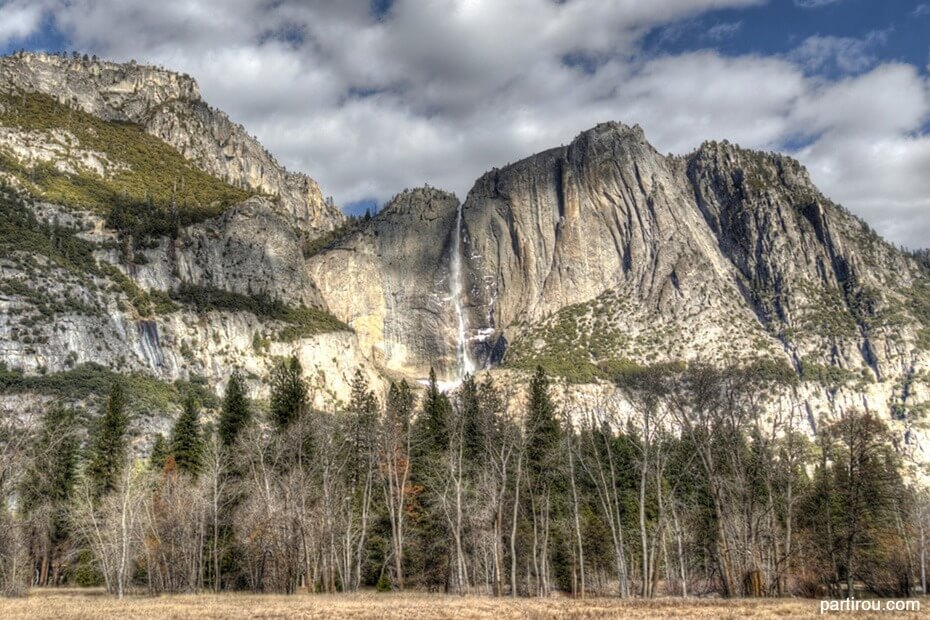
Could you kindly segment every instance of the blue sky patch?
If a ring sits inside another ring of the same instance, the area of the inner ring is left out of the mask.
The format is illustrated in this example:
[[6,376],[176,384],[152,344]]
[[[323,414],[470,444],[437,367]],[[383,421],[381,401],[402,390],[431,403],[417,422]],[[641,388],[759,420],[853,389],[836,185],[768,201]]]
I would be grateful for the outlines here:
[[[695,18],[661,26],[648,33],[643,42],[643,51],[648,55],[675,54],[710,48],[730,56],[740,56],[750,54],[765,56],[787,56],[797,49],[810,37],[829,37],[867,41],[872,33],[885,32],[884,41],[873,39],[868,47],[876,62],[898,61],[916,65],[926,71],[930,53],[930,1],[890,0],[879,2],[872,0],[844,0],[807,8],[787,0],[778,0],[754,7],[712,11]],[[827,77],[834,77],[840,70],[835,66],[823,66],[820,71]]]

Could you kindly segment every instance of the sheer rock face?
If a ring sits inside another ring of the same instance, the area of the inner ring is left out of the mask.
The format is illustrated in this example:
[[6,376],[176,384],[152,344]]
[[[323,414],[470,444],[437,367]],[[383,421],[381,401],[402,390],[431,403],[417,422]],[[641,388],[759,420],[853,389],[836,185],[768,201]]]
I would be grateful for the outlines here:
[[637,361],[770,357],[784,359],[800,370],[805,361],[867,373],[878,380],[913,376],[928,360],[915,348],[919,322],[906,311],[911,283],[921,275],[915,261],[878,238],[865,224],[819,194],[798,162],[782,156],[746,151],[726,143],[708,143],[687,157],[662,156],[647,143],[640,129],[608,122],[582,134],[568,146],[547,151],[481,177],[470,192],[464,206],[469,318],[473,350],[481,358],[506,355],[506,347],[563,308],[612,295],[617,307],[602,308],[620,331],[634,340],[660,325],[675,335],[658,346],[630,347],[622,356]]
[[78,60],[43,54],[20,54],[0,58],[0,81],[5,87],[48,94],[63,103],[74,105],[105,120],[127,121],[136,123],[174,147],[187,159],[203,170],[233,185],[279,197],[267,204],[291,218],[304,233],[312,237],[338,227],[344,220],[342,213],[325,200],[317,183],[306,175],[286,171],[256,139],[247,134],[242,126],[232,122],[226,114],[207,105],[202,99],[198,85],[193,78],[158,68],[136,64]]
[[[94,310],[72,312],[25,340],[14,318],[35,306],[21,294],[0,295],[0,361],[29,372],[60,371],[76,363],[97,362],[120,371],[144,370],[169,379],[201,374],[216,384],[234,364],[262,377],[276,356],[297,353],[308,368],[337,382],[344,397],[354,366],[362,367],[373,384],[378,376],[425,377],[430,367],[449,380],[459,374],[457,319],[450,272],[456,236],[460,234],[468,347],[479,366],[511,363],[518,354],[528,356],[578,345],[583,364],[622,359],[643,364],[687,359],[722,363],[759,358],[784,362],[806,378],[787,401],[811,408],[919,409],[930,402],[930,280],[913,258],[885,243],[864,224],[818,192],[799,163],[786,157],[744,150],[727,143],[708,143],[685,157],[663,156],[650,146],[639,128],[608,122],[580,135],[571,143],[488,173],[478,179],[461,208],[462,226],[457,228],[458,198],[430,187],[402,192],[379,214],[312,257],[304,258],[305,241],[342,224],[343,216],[324,202],[315,181],[283,170],[262,147],[222,113],[206,106],[193,79],[156,68],[30,54],[0,58],[0,87],[43,92],[106,119],[137,122],[205,170],[232,183],[279,197],[256,196],[216,218],[182,229],[175,239],[157,239],[140,251],[146,260],[127,265],[116,249],[116,236],[99,220],[90,221],[101,259],[119,267],[144,290],[171,290],[183,282],[245,294],[264,293],[293,305],[323,306],[354,329],[289,343],[273,341],[278,326],[244,313],[211,312],[202,317],[186,311],[142,321],[125,308],[130,300],[103,279],[79,288],[65,272],[48,268],[39,274],[0,264],[0,276],[25,281]],[[41,145],[22,132],[0,128],[0,145],[26,160],[52,160],[60,148],[74,155],[66,131]],[[38,218],[65,224],[77,215],[66,209],[36,203]],[[115,166],[99,153],[79,152],[82,165],[103,172]]]
[[[720,251],[735,265],[747,301],[769,332],[779,335],[796,358],[819,357],[825,362],[847,368],[865,367],[880,379],[911,374],[917,358],[912,350],[917,338],[918,322],[906,312],[895,321],[891,318],[910,305],[908,295],[915,282],[926,278],[911,258],[881,240],[867,225],[827,199],[814,187],[800,163],[786,157],[744,151],[725,144],[707,143],[686,160],[688,178],[694,188],[697,205],[719,241]],[[825,305],[834,316],[826,329],[812,330],[812,323],[824,321]]]
[[440,376],[450,378],[457,373],[455,315],[451,297],[450,269],[458,203],[455,195],[429,188],[421,188],[402,192],[359,230],[309,260],[310,269],[329,310],[351,326],[357,333],[362,349],[370,352],[372,359],[384,368],[424,377],[433,366]]
[[590,300],[607,290],[624,291],[635,296],[639,303],[669,316],[682,312],[686,303],[730,307],[745,314],[749,311],[736,302],[738,294],[731,277],[732,266],[716,249],[716,240],[693,203],[693,195],[678,165],[657,153],[645,140],[641,129],[608,123],[583,134],[568,147],[551,150],[480,178],[470,193],[464,207],[471,281],[471,321],[482,329],[497,328],[507,332],[517,322],[534,323],[565,306]]
[[162,238],[153,247],[142,251],[146,259],[143,264],[133,266],[132,275],[139,284],[148,290],[174,290],[183,283],[225,290],[245,295],[263,294],[276,299],[285,300],[292,305],[321,307],[323,303],[302,252],[302,237],[289,218],[271,208],[266,197],[254,197],[241,204],[229,208],[219,217],[182,229],[176,239]]
[[[297,355],[312,386],[311,396],[318,407],[330,407],[334,399],[348,400],[355,371],[360,370],[379,395],[387,390],[382,376],[360,351],[355,333],[345,330],[320,333],[294,340],[279,337],[288,324],[244,311],[220,310],[199,311],[189,307],[144,318],[134,310],[129,295],[107,278],[85,274],[76,280],[74,273],[39,258],[35,269],[9,255],[0,262],[0,285],[20,281],[60,305],[53,320],[38,321],[26,332],[20,318],[36,312],[35,300],[0,289],[0,363],[28,374],[60,373],[91,362],[117,372],[143,372],[166,381],[201,377],[214,388],[223,385],[234,368],[244,371],[254,396],[267,396],[266,378],[279,358]],[[38,220],[58,223],[65,228],[83,230],[80,237],[97,245],[97,260],[117,268],[148,292],[171,290],[183,282],[241,293],[265,293],[294,305],[316,305],[321,302],[302,258],[296,234],[279,214],[264,209],[258,196],[228,211],[223,216],[182,230],[175,242],[163,238],[156,247],[145,249],[145,264],[123,264],[115,233],[106,229],[101,217],[41,202],[30,205]]]

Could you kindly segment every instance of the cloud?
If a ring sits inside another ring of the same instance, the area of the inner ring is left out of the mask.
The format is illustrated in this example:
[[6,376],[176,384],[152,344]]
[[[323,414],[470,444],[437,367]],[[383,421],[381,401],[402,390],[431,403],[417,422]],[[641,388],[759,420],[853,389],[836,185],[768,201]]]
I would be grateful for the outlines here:
[[842,2],[842,0],[794,0],[795,6],[806,9],[815,9]]
[[930,15],[930,4],[921,4],[916,6],[914,10],[911,13],[911,17],[924,17]]
[[4,47],[14,41],[26,38],[38,29],[47,8],[47,2],[26,0],[14,0],[0,5],[0,47]]
[[878,61],[874,50],[886,44],[892,29],[871,31],[863,38],[824,36],[815,35],[807,38],[789,55],[792,59],[802,64],[809,70],[815,72],[831,71],[841,73],[855,73],[871,68]]
[[705,39],[713,41],[720,41],[731,37],[738,33],[742,27],[742,21],[738,21],[734,22],[728,22],[718,23],[708,29],[704,35]]
[[[387,13],[372,11],[371,1],[164,0],[158,7],[142,0],[47,0],[55,3],[54,24],[81,51],[160,64],[196,76],[206,99],[246,126],[289,168],[307,171],[341,204],[372,198],[384,201],[405,187],[428,183],[453,190],[462,198],[482,172],[567,141],[602,120],[642,124],[650,140],[663,152],[687,153],[706,139],[729,139],[746,147],[783,150],[786,145],[804,145],[796,153],[825,193],[862,215],[897,242],[925,246],[930,226],[930,139],[923,128],[930,119],[927,75],[905,64],[879,64],[878,52],[887,34],[875,33],[858,40],[823,36],[806,40],[785,56],[727,55],[711,50],[649,55],[640,46],[646,33],[697,21],[709,11],[760,4],[755,0],[671,0],[663,3],[525,0],[395,0]],[[721,37],[738,28],[733,21],[715,32]],[[24,11],[31,3],[5,3]],[[21,37],[32,21],[14,31]]]
[[930,169],[930,136],[919,131],[930,115],[930,93],[927,82],[913,66],[887,63],[863,75],[815,88],[793,112],[792,122],[819,138],[797,154],[810,170],[812,177],[827,194],[866,217],[870,223],[893,240],[914,247],[926,247],[930,225],[930,179],[925,171]]

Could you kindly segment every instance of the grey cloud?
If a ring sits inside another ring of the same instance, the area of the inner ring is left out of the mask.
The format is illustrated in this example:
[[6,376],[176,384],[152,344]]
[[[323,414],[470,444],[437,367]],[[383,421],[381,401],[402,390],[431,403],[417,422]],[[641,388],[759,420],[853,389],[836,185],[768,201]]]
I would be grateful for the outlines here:
[[[258,136],[288,167],[306,171],[341,203],[372,197],[383,201],[405,187],[427,182],[464,196],[474,179],[486,170],[566,142],[598,122],[611,119],[642,125],[651,141],[663,152],[687,153],[706,139],[729,139],[747,147],[776,149],[800,136],[808,145],[797,153],[825,192],[860,214],[898,242],[923,246],[930,219],[926,170],[930,167],[930,139],[921,130],[930,113],[927,78],[913,67],[862,61],[852,40],[822,38],[791,57],[724,56],[711,50],[647,58],[638,47],[646,31],[695,19],[708,10],[757,4],[758,0],[675,0],[659,3],[577,0],[560,4],[546,0],[398,0],[383,20],[371,14],[368,0],[319,1],[169,0],[156,9],[141,0],[71,0],[55,9],[57,24],[79,49],[119,59],[135,58],[188,72],[198,78],[206,98]],[[826,80],[811,67],[818,52],[851,69],[843,79]],[[585,58],[585,63],[565,63],[565,58]]]
[[888,29],[873,31],[862,38],[823,36],[811,36],[804,40],[788,57],[802,64],[809,70],[814,72],[826,70],[836,71],[840,73],[854,73],[869,69],[877,63],[875,49],[885,44],[892,31]]
[[14,0],[0,4],[0,47],[10,42],[27,37],[39,27],[44,13],[48,8],[48,3],[41,0]]

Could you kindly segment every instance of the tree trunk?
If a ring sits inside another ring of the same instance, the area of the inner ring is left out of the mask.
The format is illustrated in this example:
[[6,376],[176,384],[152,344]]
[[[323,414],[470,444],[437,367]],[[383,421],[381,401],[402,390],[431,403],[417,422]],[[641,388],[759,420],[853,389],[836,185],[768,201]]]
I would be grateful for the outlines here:
[[518,457],[515,487],[510,541],[511,567],[511,596],[515,598],[517,595],[517,565],[516,540],[518,521],[518,516],[520,501],[520,495],[522,472],[522,460],[523,456],[522,450]]
[[584,550],[580,526],[579,503],[576,485],[573,452],[572,446],[569,444],[569,455],[570,477],[572,495],[574,527],[576,535],[576,539],[580,580],[580,598],[584,599],[586,591],[585,576]]

